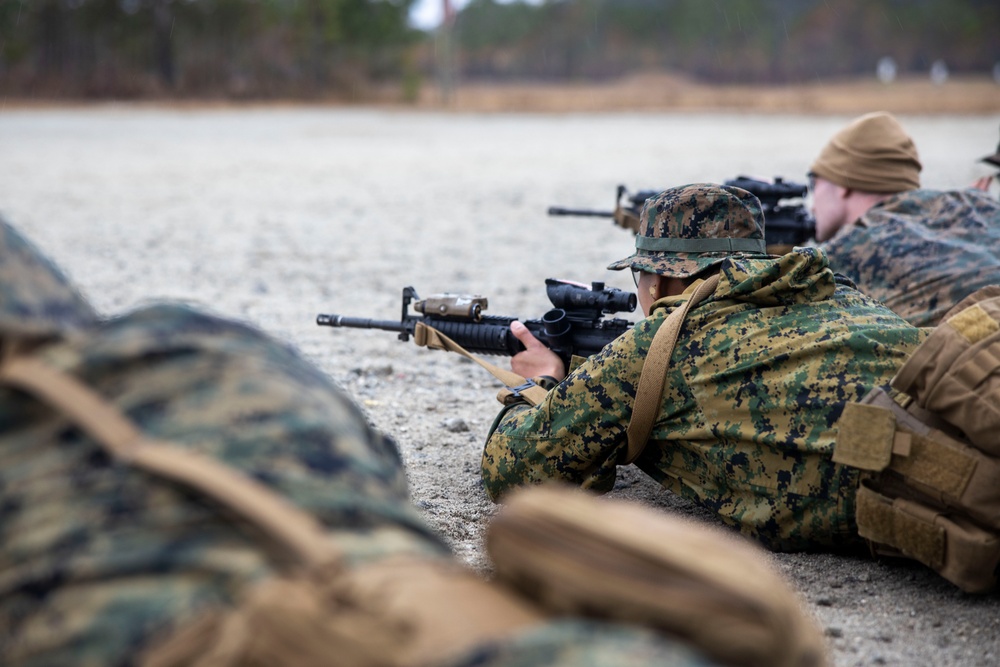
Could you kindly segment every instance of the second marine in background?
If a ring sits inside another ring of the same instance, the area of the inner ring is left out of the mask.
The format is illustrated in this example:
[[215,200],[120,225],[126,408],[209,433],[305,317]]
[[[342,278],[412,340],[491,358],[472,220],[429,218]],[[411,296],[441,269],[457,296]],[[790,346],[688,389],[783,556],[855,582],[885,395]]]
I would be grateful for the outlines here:
[[877,299],[917,327],[935,326],[946,312],[965,297],[987,285],[1000,283],[1000,202],[976,188],[942,191],[920,188],[921,165],[914,142],[892,115],[881,112],[860,116],[830,139],[811,166],[812,199],[818,240],[828,256],[831,268],[853,280],[862,291]]

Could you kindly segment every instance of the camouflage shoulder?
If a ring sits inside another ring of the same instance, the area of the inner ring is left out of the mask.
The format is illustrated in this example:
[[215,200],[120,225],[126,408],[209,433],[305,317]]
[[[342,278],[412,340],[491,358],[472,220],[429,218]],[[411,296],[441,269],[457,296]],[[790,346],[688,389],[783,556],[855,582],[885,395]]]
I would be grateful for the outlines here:
[[0,216],[0,335],[39,338],[64,337],[71,332],[92,326],[99,321],[98,314],[62,271],[32,243],[4,219]]

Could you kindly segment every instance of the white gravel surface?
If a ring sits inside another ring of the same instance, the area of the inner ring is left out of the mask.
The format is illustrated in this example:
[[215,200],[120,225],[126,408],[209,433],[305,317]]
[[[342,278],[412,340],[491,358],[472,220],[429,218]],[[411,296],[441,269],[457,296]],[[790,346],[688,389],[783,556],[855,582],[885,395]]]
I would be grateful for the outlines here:
[[[412,284],[420,293],[473,292],[489,296],[491,313],[536,318],[548,308],[542,281],[554,277],[632,288],[630,276],[604,270],[608,262],[630,253],[631,236],[602,219],[549,218],[545,211],[552,204],[610,209],[619,182],[638,190],[722,179],[745,173],[802,180],[811,158],[848,117],[754,116],[734,114],[460,115],[364,109],[286,108],[183,110],[115,105],[73,109],[11,109],[0,111],[0,213],[22,229],[67,270],[101,311],[111,315],[157,297],[182,299],[255,324],[298,348],[352,394],[378,427],[396,437],[407,465],[414,500],[465,561],[487,573],[490,567],[480,553],[482,529],[494,510],[479,486],[479,461],[483,439],[496,412],[496,382],[485,371],[459,357],[398,342],[392,333],[319,328],[313,323],[319,311],[395,320],[399,316],[401,287]],[[923,568],[824,554],[774,555],[826,630],[836,665],[995,665],[1000,663],[1000,596],[967,596]],[[974,160],[994,150],[1000,112],[988,117],[902,117],[920,147],[928,187],[961,187],[989,171]],[[614,495],[713,521],[696,508],[668,494],[633,469],[622,469]]]

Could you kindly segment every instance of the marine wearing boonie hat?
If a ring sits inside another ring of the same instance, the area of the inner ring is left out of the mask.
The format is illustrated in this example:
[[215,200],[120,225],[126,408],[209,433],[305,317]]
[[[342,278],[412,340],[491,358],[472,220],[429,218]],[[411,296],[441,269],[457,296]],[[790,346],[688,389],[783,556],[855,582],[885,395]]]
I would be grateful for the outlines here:
[[707,183],[696,183],[667,190],[646,200],[640,214],[640,228],[636,236],[636,253],[607,266],[609,270],[633,269],[678,278],[687,278],[703,271],[734,255],[767,257],[764,233],[764,221],[760,203],[755,195],[740,188]]

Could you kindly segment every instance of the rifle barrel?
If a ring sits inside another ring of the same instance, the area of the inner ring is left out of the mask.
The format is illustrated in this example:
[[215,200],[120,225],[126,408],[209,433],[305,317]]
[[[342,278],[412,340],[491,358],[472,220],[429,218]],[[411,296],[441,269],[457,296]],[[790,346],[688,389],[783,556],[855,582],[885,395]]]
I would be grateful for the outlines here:
[[610,218],[614,217],[614,212],[608,211],[600,211],[585,209],[573,209],[553,206],[548,208],[548,215],[553,216],[569,216],[592,217],[603,217]]
[[319,314],[316,319],[316,323],[322,326],[356,328],[371,329],[376,329],[400,332],[407,332],[410,330],[405,323],[398,321],[393,321],[377,320],[369,318],[348,317],[334,314]]

